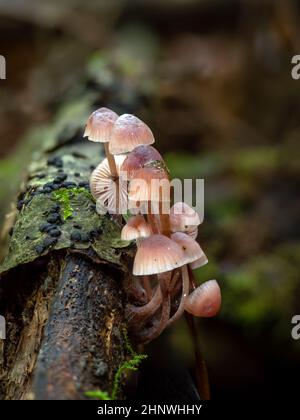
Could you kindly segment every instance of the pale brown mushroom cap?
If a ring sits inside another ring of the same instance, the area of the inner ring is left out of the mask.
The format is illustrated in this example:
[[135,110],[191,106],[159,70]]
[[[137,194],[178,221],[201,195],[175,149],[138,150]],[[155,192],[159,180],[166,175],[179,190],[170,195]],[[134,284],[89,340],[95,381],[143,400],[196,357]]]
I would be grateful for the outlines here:
[[110,141],[112,130],[115,123],[119,116],[113,111],[107,108],[102,107],[91,114],[87,122],[84,134],[84,137],[88,137],[89,141],[98,142],[106,143]]
[[201,222],[198,213],[188,205],[183,202],[177,202],[171,207],[170,212],[170,224],[172,232],[187,232],[185,233],[191,232],[195,233],[195,229]]
[[138,215],[131,217],[123,228],[121,234],[121,239],[126,241],[130,241],[138,239],[143,238],[149,237],[152,234],[151,229],[149,225],[145,220],[145,218],[141,215]]
[[133,179],[129,182],[128,198],[130,203],[141,202],[151,202],[155,203],[160,202],[170,202],[170,184],[168,174],[165,170],[152,167],[145,167],[136,171]]
[[129,153],[126,158],[122,166],[121,171],[126,173],[127,179],[129,180],[133,178],[137,170],[138,170],[149,164],[153,163],[164,165],[163,159],[159,152],[153,147],[148,145],[141,145],[136,148]]
[[189,264],[190,268],[193,270],[194,270],[203,266],[207,264],[208,263],[208,259],[206,255],[203,252],[203,254],[200,258]]
[[155,234],[143,240],[137,251],[134,262],[133,271],[133,275],[149,275],[161,273],[173,270],[174,269],[180,267],[185,264],[185,258],[181,248],[176,242],[165,236],[160,234]]
[[188,264],[198,260],[204,255],[203,251],[200,246],[196,241],[186,234],[182,232],[177,232],[171,235],[171,239],[173,240],[181,247],[185,257],[185,263]]
[[153,144],[155,140],[152,132],[148,126],[138,118],[133,115],[129,114],[122,114],[116,121],[113,128],[110,139],[109,150],[111,154],[116,155],[130,152],[140,145],[148,145]]
[[[112,213],[122,213],[127,211],[127,181],[120,178],[118,179],[119,187],[119,206],[117,206],[117,199],[116,194],[117,190],[116,186],[116,182],[111,175],[111,174],[107,158],[105,158],[96,168],[93,172],[90,178],[90,184],[91,192],[95,199],[108,211]],[[125,158],[124,154],[115,158],[117,171],[119,173],[122,164]]]
[[200,317],[210,317],[214,316],[219,312],[221,305],[221,293],[220,288],[216,280],[211,280],[204,283],[197,288],[187,297],[184,308],[188,312],[195,316]]

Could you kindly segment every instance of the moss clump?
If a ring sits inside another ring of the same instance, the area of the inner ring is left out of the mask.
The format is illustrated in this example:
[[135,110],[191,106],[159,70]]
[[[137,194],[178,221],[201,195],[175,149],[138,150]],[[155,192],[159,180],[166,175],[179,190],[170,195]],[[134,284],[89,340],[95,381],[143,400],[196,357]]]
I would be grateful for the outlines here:
[[131,371],[137,371],[142,361],[149,357],[145,354],[137,354],[134,350],[129,340],[128,335],[126,329],[123,331],[124,337],[125,347],[127,352],[131,358],[123,363],[118,369],[114,377],[113,387],[111,395],[106,392],[100,390],[94,391],[89,391],[85,393],[86,396],[97,399],[102,400],[117,400],[120,389],[120,385],[124,372],[128,370]]
[[58,202],[59,202],[62,207],[62,214],[63,220],[66,220],[72,217],[74,210],[71,203],[71,199],[82,193],[87,195],[89,197],[87,198],[92,198],[91,195],[85,188],[81,187],[76,187],[71,189],[63,188],[53,192],[53,198]]

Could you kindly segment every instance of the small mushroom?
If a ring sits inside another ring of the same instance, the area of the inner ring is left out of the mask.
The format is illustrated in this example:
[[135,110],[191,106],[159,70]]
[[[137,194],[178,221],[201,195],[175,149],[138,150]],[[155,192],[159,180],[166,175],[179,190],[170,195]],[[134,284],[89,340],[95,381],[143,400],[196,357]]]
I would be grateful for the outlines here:
[[129,189],[128,194],[129,202],[133,204],[141,202],[145,203],[149,202],[153,203],[164,202],[170,202],[170,184],[168,174],[164,170],[151,167],[145,167],[136,171],[134,176],[131,180],[129,184]]
[[121,239],[127,241],[137,240],[143,238],[149,237],[152,234],[151,229],[148,223],[147,223],[142,215],[138,215],[131,217],[123,228],[121,234]]
[[176,242],[182,249],[183,253],[185,257],[185,264],[193,263],[194,262],[198,260],[204,255],[203,251],[198,243],[193,239],[186,234],[182,232],[177,232],[171,235],[172,240]]
[[140,246],[138,247],[134,262],[133,271],[133,275],[149,275],[168,272],[185,264],[185,257],[181,247],[176,242],[165,236],[160,234],[155,234],[143,240]]
[[203,266],[207,264],[208,262],[207,256],[203,253],[203,255],[198,259],[190,263],[189,265],[192,270],[194,270]]
[[204,283],[195,289],[187,298],[185,304],[184,309],[191,314],[198,317],[210,317],[214,316],[219,312],[221,305],[221,293],[220,288],[216,280],[211,280]]
[[170,212],[170,224],[172,232],[179,232],[192,233],[193,237],[195,235],[197,227],[201,222],[199,216],[195,210],[190,207],[190,206],[183,202],[177,202],[171,207]]
[[113,111],[107,108],[102,107],[92,113],[87,122],[86,127],[84,134],[84,137],[88,137],[89,141],[104,143],[104,147],[110,170],[112,176],[117,179],[118,175],[115,160],[109,150],[108,144],[111,138],[112,130],[117,119],[118,119],[118,115]]
[[[92,194],[97,201],[98,207],[102,207],[111,213],[122,213],[127,211],[127,182],[120,178],[117,180],[112,176],[107,159],[104,159],[93,172],[90,179],[90,188]],[[119,174],[120,168],[126,156],[121,155],[116,157],[116,166],[117,174]]]
[[84,134],[84,137],[88,137],[89,140],[95,142],[108,143],[110,140],[112,130],[115,123],[119,116],[113,111],[107,108],[102,107],[91,114],[87,122]]
[[133,115],[129,114],[122,114],[116,121],[113,128],[111,135],[109,146],[109,150],[111,154],[115,155],[122,154],[130,152],[137,147],[141,145],[149,145],[154,143],[155,141],[153,134],[149,127],[137,117]]
[[121,168],[122,172],[126,173],[128,181],[134,177],[137,170],[142,169],[146,165],[148,165],[152,163],[156,163],[161,162],[163,165],[163,159],[159,152],[153,147],[149,145],[141,145],[136,148],[129,153],[126,158]]

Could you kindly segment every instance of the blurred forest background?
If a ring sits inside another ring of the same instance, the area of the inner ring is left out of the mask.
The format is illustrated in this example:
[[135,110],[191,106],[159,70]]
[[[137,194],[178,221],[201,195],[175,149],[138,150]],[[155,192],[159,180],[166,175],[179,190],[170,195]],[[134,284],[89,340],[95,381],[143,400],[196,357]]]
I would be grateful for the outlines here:
[[[65,115],[81,115],[84,120],[93,107],[106,106],[118,110],[135,113],[149,124],[155,135],[158,149],[163,152],[173,177],[205,179],[205,220],[199,231],[199,241],[209,259],[209,264],[197,272],[199,282],[213,278],[219,280],[223,294],[223,308],[217,318],[198,321],[204,354],[209,368],[213,399],[249,399],[297,395],[293,386],[300,373],[300,343],[291,339],[291,317],[299,313],[300,211],[299,185],[300,177],[299,143],[300,131],[300,82],[291,78],[291,56],[300,53],[300,3],[293,0],[109,0],[1,0],[0,5],[0,52],[7,60],[7,80],[0,80],[0,214],[3,227],[1,253],[3,257],[12,203],[34,147],[39,147],[49,126],[57,128],[50,133],[65,134],[60,132]],[[185,323],[181,323],[152,346],[149,364],[156,383],[161,367],[168,363],[171,370],[173,365],[193,366],[192,350]],[[70,123],[64,129],[74,129]]]

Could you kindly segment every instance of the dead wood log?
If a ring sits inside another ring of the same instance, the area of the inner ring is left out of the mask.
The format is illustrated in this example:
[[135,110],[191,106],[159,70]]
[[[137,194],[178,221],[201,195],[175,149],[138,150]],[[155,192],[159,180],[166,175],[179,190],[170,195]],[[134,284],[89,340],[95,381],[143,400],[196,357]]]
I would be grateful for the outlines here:
[[1,267],[0,298],[0,313],[5,316],[7,324],[7,339],[1,342],[0,364],[1,386],[1,399],[85,399],[85,392],[98,389],[111,393],[115,372],[126,358],[124,335],[125,325],[123,303],[122,281],[130,266],[130,246],[120,240],[120,224],[112,216],[98,216],[88,185],[88,179],[92,169],[101,159],[100,147],[82,139],[82,133],[76,128],[74,134],[56,142],[52,139],[36,157],[29,167],[28,176],[18,200],[18,209],[9,244],[8,254]]

